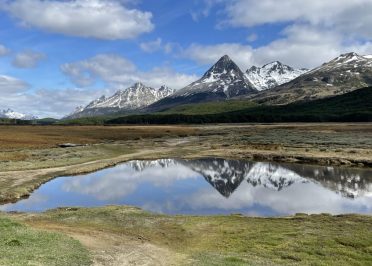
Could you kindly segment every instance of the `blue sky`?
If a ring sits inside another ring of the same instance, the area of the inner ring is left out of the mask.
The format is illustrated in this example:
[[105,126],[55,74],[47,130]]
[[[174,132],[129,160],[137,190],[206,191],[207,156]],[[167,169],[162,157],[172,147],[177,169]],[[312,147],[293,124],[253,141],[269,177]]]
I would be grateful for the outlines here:
[[312,68],[345,52],[353,51],[363,54],[372,54],[372,19],[370,15],[372,8],[372,0],[305,1],[289,0],[276,1],[272,0],[193,0],[185,1],[163,0],[67,0],[63,1],[51,0],[0,0],[0,109],[11,108],[17,111],[31,113],[41,116],[60,117],[70,112],[78,105],[84,105],[103,94],[110,94],[120,88],[126,88],[138,80],[150,86],[157,87],[163,84],[179,89],[196,79],[224,54],[228,54],[244,70],[253,65],[260,65],[277,60],[295,67]]

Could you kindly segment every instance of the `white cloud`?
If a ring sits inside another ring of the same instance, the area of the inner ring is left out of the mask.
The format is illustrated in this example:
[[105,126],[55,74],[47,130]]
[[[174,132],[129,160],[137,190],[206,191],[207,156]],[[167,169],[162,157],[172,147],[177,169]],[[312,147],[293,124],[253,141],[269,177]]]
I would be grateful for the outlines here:
[[8,54],[9,53],[9,49],[5,47],[5,46],[0,44],[0,56],[3,56]]
[[154,26],[151,21],[153,15],[149,12],[145,12],[135,9],[127,9],[124,5],[128,1],[98,0],[75,0],[61,1],[51,0],[47,1],[37,0],[17,0],[10,1],[3,5],[3,9],[10,13],[14,17],[20,20],[22,25],[27,26],[36,27],[51,32],[80,37],[90,37],[109,40],[126,39],[134,38],[143,33],[149,32],[153,30]]
[[27,83],[21,80],[14,77],[9,76],[5,75],[0,75],[0,93],[2,97],[1,98],[5,100],[6,100],[6,98],[7,94],[18,93],[19,93],[26,90],[29,86]]
[[[344,0],[332,1],[316,0],[310,1],[282,0],[279,5],[277,0],[205,0],[205,8],[211,11],[211,6],[219,6],[217,14],[221,19],[216,27],[243,27],[250,28],[267,24],[284,23],[288,24],[280,38],[256,48],[238,43],[229,43],[209,45],[201,45],[195,44],[186,49],[186,55],[202,64],[212,64],[220,56],[227,53],[244,69],[251,65],[261,65],[276,60],[298,67],[315,67],[337,56],[342,53],[354,51],[361,54],[372,54],[372,17],[370,13],[372,9],[372,0]],[[255,35],[247,37],[249,42],[255,39]]]
[[43,89],[33,90],[26,90],[26,87],[20,87],[20,84],[13,89],[19,88],[12,91],[8,86],[8,92],[4,93],[1,87],[1,75],[0,77],[0,91],[2,96],[0,99],[0,109],[5,109],[10,108],[15,111],[35,115],[39,117],[52,117],[59,118],[74,110],[76,106],[87,104],[89,102],[93,99],[110,92],[106,89],[98,90],[87,88],[74,88],[54,90]]
[[39,62],[45,58],[45,55],[42,53],[31,51],[26,51],[28,52],[17,53],[12,63],[13,65],[14,66],[20,68],[32,68],[36,67]]
[[263,0],[259,1],[251,0],[233,0],[231,1],[226,1],[225,11],[227,15],[227,19],[223,23],[228,25],[250,27],[270,23],[284,22],[309,23],[310,25],[319,26],[349,34],[358,34],[368,38],[372,37],[372,30],[370,26],[372,22],[372,18],[369,13],[372,9],[372,1],[368,0],[342,0],[334,1],[314,0],[310,1],[282,0],[279,5],[276,0]]
[[133,63],[126,59],[120,56],[113,54],[101,54],[86,60],[79,61],[74,63],[67,63],[61,66],[61,70],[70,77],[73,82],[80,86],[87,86],[92,84],[99,78],[109,82],[119,82],[122,78],[123,75],[128,75],[136,71],[136,67]]
[[238,43],[227,43],[212,45],[204,45],[194,44],[185,49],[182,53],[182,57],[188,58],[192,59],[201,64],[214,64],[223,54],[228,54],[244,71],[252,65],[262,65],[277,60],[295,67],[303,68],[304,67],[311,68],[315,67],[336,57],[342,53],[353,51],[362,54],[372,54],[372,42],[368,42],[360,43],[356,41],[352,41],[345,43],[342,35],[329,30],[320,30],[319,28],[307,25],[299,25],[295,24],[286,28],[282,33],[282,37],[266,45],[256,48]]
[[110,54],[101,54],[86,60],[65,64],[61,66],[62,71],[73,80],[72,81],[80,86],[86,86],[91,85],[100,79],[108,83],[113,87],[127,87],[131,85],[135,82],[141,81],[147,85],[155,87],[159,87],[164,84],[176,89],[184,87],[196,79],[196,76],[179,73],[168,67],[158,67],[146,72],[139,71],[133,63],[125,58],[118,55]]

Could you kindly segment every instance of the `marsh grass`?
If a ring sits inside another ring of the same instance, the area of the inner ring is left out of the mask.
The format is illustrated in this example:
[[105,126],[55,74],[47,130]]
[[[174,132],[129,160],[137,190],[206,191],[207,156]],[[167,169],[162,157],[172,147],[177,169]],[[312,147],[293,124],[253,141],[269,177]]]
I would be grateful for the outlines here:
[[53,233],[32,229],[6,218],[0,216],[0,265],[64,265],[68,266],[75,265],[90,265],[91,263],[88,252],[78,241],[74,240],[67,236],[57,233]]
[[242,265],[246,264],[259,265],[270,265],[274,264],[291,265],[372,265],[372,217],[353,215],[332,216],[327,214],[311,215],[300,214],[294,217],[276,218],[255,218],[238,215],[224,216],[172,216],[152,214],[133,207],[124,207],[111,206],[91,209],[79,208],[71,210],[65,209],[52,210],[31,219],[30,223],[54,223],[67,225],[77,228],[111,232],[140,238],[151,243],[169,248],[175,252],[186,253],[193,261],[194,265]]

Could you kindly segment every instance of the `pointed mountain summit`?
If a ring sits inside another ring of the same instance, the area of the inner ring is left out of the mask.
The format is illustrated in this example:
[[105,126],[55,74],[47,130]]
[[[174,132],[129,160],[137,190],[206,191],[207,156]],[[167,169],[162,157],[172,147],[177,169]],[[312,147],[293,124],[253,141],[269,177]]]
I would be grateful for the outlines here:
[[368,55],[364,56],[353,53],[347,53],[341,55],[326,63],[312,70],[307,72],[291,81],[269,90],[264,91],[257,94],[250,98],[260,103],[271,104],[286,104],[299,101],[308,101],[344,94],[360,88],[372,86],[372,56]]
[[225,100],[233,97],[250,94],[257,92],[254,86],[240,69],[231,59],[229,56],[225,55],[216,62],[202,77],[202,78],[194,82],[182,89],[148,107],[153,110],[165,109],[177,105],[213,101]]
[[253,66],[245,72],[249,80],[255,87],[258,91],[264,90],[271,89],[288,82],[307,72],[307,69],[296,69],[282,63],[278,61],[274,61],[261,67]]
[[122,112],[134,112],[139,110],[157,101],[174,93],[176,91],[166,86],[162,86],[158,89],[148,87],[141,83],[137,82],[132,86],[128,88],[119,90],[113,95],[110,97],[101,96],[101,97],[95,100],[90,103],[84,108],[78,107],[75,112],[65,118],[70,119],[84,117],[104,115],[108,115],[117,113]]

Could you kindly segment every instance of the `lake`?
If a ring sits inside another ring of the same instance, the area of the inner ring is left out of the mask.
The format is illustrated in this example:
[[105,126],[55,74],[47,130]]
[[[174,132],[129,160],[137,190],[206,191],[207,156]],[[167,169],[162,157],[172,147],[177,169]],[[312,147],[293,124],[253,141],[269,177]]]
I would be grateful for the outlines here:
[[11,211],[40,212],[51,208],[76,206],[87,207],[110,205],[133,205],[153,212],[169,214],[189,214],[206,215],[239,213],[251,216],[267,216],[290,215],[297,213],[323,213],[340,214],[349,213],[372,214],[372,169],[363,169],[260,162],[253,162],[241,160],[229,160],[214,158],[207,158],[195,160],[171,159],[164,159],[149,161],[132,161],[110,168],[84,175],[60,177],[48,182],[33,192],[28,199],[21,200],[16,203],[0,206],[0,210]]

